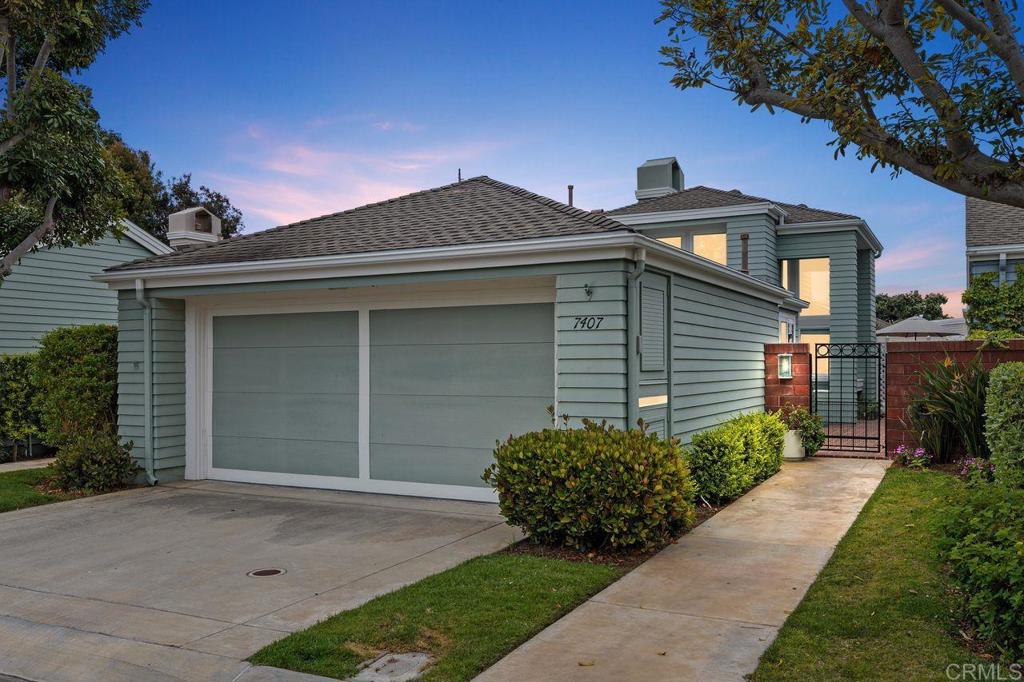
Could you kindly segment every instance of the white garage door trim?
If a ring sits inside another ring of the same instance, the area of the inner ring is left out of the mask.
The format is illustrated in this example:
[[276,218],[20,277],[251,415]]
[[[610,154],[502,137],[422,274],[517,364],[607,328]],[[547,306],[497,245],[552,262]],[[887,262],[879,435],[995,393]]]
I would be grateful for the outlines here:
[[[406,285],[260,297],[207,297],[186,299],[186,480],[210,479],[242,482],[493,502],[498,498],[492,488],[370,479],[370,310],[541,303],[555,303],[554,279],[546,277],[430,285]],[[359,478],[311,475],[215,468],[212,463],[213,353],[213,318],[218,316],[358,311],[359,333],[359,393],[358,438]],[[557,409],[556,366],[551,375]]]

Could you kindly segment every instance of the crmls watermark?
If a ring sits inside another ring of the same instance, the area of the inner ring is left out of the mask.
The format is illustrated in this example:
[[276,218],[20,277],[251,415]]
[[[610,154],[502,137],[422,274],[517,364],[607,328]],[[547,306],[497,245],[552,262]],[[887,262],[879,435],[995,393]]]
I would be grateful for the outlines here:
[[1024,680],[1024,664],[1018,663],[1011,664],[987,663],[983,664],[965,663],[963,664],[951,664],[946,667],[945,673],[948,680],[972,682],[1019,682]]

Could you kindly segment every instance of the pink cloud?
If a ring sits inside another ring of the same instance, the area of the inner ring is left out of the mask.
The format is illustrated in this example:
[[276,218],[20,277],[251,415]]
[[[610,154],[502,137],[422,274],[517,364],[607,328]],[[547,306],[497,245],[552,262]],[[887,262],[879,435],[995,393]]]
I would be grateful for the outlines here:
[[903,244],[886,250],[876,263],[876,270],[881,273],[888,273],[914,269],[934,265],[934,260],[940,256],[949,256],[958,247],[949,241],[943,240],[922,244]]
[[940,292],[947,297],[948,301],[943,307],[943,312],[947,315],[957,318],[963,317],[963,306],[962,299],[963,289],[954,289]]

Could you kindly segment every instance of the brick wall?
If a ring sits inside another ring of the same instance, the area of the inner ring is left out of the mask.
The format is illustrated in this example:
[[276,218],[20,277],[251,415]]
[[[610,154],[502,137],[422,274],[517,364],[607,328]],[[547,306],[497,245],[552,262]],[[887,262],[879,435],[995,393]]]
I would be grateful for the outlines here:
[[[903,422],[906,408],[918,382],[918,371],[923,367],[933,366],[942,362],[948,356],[960,362],[968,362],[977,354],[982,342],[978,341],[903,342],[886,344],[886,448],[891,450],[901,443],[912,447],[917,445],[916,440],[905,428]],[[1010,341],[1006,349],[990,349],[981,352],[982,362],[988,369],[1003,362],[1024,361],[1024,340]]]
[[[788,404],[810,407],[811,362],[808,344],[766,344],[764,353],[765,361],[765,411],[775,411]],[[792,353],[792,379],[778,379],[778,354]]]

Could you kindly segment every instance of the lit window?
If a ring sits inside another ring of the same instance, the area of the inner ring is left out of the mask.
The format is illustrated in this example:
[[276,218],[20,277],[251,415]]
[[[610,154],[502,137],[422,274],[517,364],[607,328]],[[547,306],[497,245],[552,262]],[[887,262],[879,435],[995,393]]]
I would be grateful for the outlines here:
[[693,234],[693,251],[695,254],[724,265],[727,265],[727,236],[723,233],[715,234]]
[[806,316],[830,314],[830,291],[829,258],[817,258],[815,259],[803,259],[799,261],[799,286],[797,290],[799,298],[809,302],[810,306],[801,313]]
[[808,345],[809,349],[815,369],[818,374],[827,375],[829,370],[829,362],[827,358],[819,358],[816,354],[816,344],[828,344],[830,341],[830,335],[821,333],[801,333],[800,338],[800,342]]
[[682,248],[682,238],[678,236],[674,237],[670,237],[660,238],[659,241],[668,244],[677,248]]

